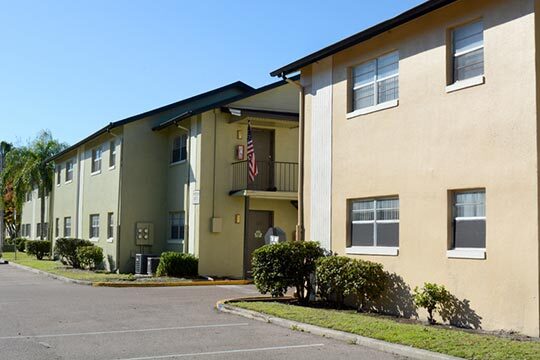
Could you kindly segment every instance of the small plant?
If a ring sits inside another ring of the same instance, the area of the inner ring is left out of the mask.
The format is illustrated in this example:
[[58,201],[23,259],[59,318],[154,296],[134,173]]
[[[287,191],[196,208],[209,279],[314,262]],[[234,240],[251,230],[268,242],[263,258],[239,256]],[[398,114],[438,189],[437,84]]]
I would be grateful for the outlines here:
[[431,325],[436,323],[433,316],[435,311],[439,311],[450,301],[451,297],[450,293],[446,290],[444,286],[431,283],[424,283],[424,286],[421,288],[416,287],[413,294],[414,302],[417,307],[425,308],[428,313],[428,320]]
[[86,268],[92,270],[99,266],[103,261],[104,257],[102,248],[93,245],[91,246],[79,246],[76,250],[79,263],[82,268]]
[[269,293],[274,297],[279,297],[284,295],[287,291],[289,287],[294,287],[298,296],[299,302],[305,304],[309,302],[309,295],[312,293],[314,284],[311,278],[315,271],[317,260],[324,255],[324,251],[317,242],[303,241],[295,241],[266,245],[258,249],[254,252],[252,264],[254,280],[256,286],[259,291],[264,294]]
[[36,256],[37,260],[42,260],[46,256],[50,256],[51,248],[51,242],[46,240],[27,240],[26,242],[25,240],[26,252],[29,255]]
[[156,273],[157,276],[169,276],[173,277],[196,276],[198,275],[198,258],[190,254],[175,252],[165,252],[161,254],[161,255],[159,264]]
[[61,261],[75,268],[80,268],[80,264],[79,259],[77,253],[77,248],[83,246],[93,246],[93,243],[88,240],[77,239],[69,238],[56,239],[55,244],[54,252],[61,260]]

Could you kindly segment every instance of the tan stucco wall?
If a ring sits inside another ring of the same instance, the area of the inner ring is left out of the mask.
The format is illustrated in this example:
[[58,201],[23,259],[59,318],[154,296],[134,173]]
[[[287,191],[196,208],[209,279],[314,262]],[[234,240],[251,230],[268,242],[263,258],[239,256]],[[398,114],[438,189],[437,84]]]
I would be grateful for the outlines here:
[[[426,281],[444,284],[457,298],[470,300],[470,306],[481,318],[482,328],[514,330],[539,337],[539,285],[537,136],[535,52],[533,1],[481,1],[459,2],[333,56],[333,126],[332,205],[332,250],[345,255],[347,232],[347,203],[349,199],[399,194],[400,202],[400,251],[398,257],[361,256],[366,259],[383,263],[386,269],[401,275],[412,288]],[[347,120],[348,68],[395,49],[400,51],[400,100],[399,107]],[[487,260],[447,259],[449,218],[448,190],[486,187],[487,237]],[[484,19],[485,31],[485,85],[446,94],[447,74],[447,32],[449,28],[480,17]],[[308,70],[303,73],[305,84],[310,83]],[[305,190],[309,193],[309,170]],[[306,111],[309,132],[310,112]],[[309,211],[306,211],[307,223],[309,230]],[[307,107],[312,96],[308,94]]]

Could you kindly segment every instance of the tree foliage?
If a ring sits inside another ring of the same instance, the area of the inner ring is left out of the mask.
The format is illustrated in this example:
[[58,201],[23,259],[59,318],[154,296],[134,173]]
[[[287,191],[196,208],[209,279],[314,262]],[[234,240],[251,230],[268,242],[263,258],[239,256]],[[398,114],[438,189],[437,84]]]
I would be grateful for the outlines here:
[[428,320],[431,324],[435,324],[434,315],[434,311],[439,311],[447,304],[451,297],[450,293],[446,289],[444,286],[431,283],[425,283],[423,287],[421,288],[416,287],[414,290],[414,294],[413,296],[416,307],[421,307],[426,309],[428,313]]

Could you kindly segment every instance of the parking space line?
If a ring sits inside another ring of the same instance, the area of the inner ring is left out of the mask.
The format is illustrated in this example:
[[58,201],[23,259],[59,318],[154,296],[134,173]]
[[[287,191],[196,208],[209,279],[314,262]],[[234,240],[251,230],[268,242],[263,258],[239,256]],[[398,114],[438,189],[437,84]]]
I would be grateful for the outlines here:
[[307,345],[301,345],[281,346],[261,348],[244,349],[240,349],[217,351],[209,352],[191,353],[187,353],[175,354],[156,356],[140,357],[119,359],[117,360],[140,360],[161,359],[165,359],[185,357],[203,356],[216,355],[238,353],[260,352],[269,351],[287,350],[292,349],[306,348],[323,347],[325,344],[309,344]]
[[157,328],[122,330],[105,331],[95,332],[67,333],[61,334],[53,334],[31,335],[26,335],[10,336],[0,337],[0,340],[12,340],[16,339],[39,338],[73,337],[76,336],[101,335],[127,333],[152,332],[162,331],[183,330],[195,329],[216,328],[233,327],[246,326],[250,324],[246,323],[230,323],[228,324],[217,324],[205,325],[187,326],[179,327]]

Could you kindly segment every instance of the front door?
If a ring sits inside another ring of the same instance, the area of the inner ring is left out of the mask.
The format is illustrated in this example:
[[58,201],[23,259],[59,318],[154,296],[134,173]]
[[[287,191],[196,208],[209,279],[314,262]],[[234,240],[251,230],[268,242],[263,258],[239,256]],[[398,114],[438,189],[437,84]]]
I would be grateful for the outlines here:
[[244,268],[247,277],[251,277],[252,271],[252,256],[254,251],[265,244],[264,236],[269,228],[273,226],[273,212],[271,211],[250,210],[247,222],[248,220],[247,233],[245,238],[244,259]]
[[252,137],[254,146],[254,150],[258,167],[258,174],[256,177],[254,182],[249,182],[248,189],[253,190],[272,191],[274,184],[274,162],[274,130],[252,128]]

